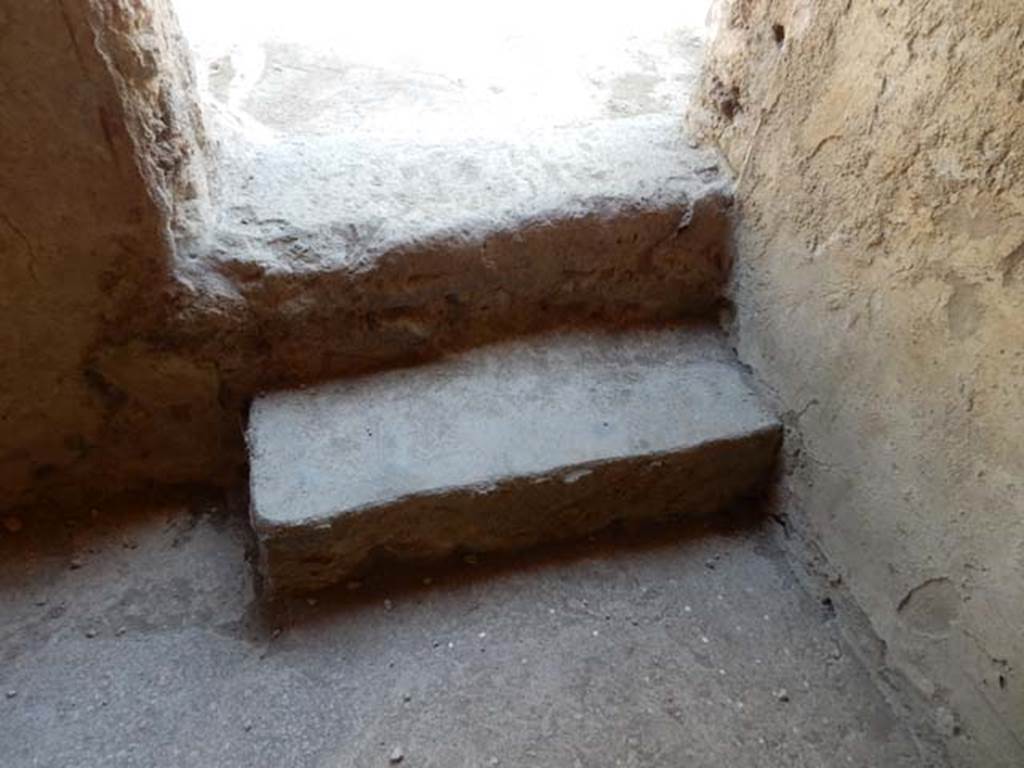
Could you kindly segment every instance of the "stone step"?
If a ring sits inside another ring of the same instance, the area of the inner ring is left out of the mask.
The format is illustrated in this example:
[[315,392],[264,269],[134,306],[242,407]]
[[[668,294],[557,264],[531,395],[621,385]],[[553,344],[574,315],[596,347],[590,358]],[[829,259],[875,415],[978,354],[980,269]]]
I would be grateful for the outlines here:
[[651,116],[607,121],[512,139],[434,141],[339,135],[250,147],[240,140],[226,143],[221,211],[206,238],[183,245],[179,276],[188,288],[192,343],[213,344],[221,370],[229,369],[236,390],[273,389],[425,360],[447,351],[566,325],[659,322],[713,314],[729,275],[731,190],[712,153],[687,146],[675,119]]
[[248,435],[251,464],[251,513],[260,548],[261,566],[270,591],[313,589],[352,575],[375,558],[414,559],[442,557],[453,552],[508,550],[586,534],[618,521],[715,512],[766,480],[780,441],[780,424],[761,405],[720,337],[711,329],[689,327],[604,334],[562,333],[497,344],[427,365],[262,396],[252,406]]

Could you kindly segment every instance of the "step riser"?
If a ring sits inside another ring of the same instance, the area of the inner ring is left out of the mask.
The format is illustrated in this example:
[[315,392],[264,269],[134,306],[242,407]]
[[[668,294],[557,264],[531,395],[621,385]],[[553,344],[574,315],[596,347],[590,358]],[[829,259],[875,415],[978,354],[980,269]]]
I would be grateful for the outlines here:
[[464,488],[442,494],[407,498],[390,505],[369,508],[334,521],[328,526],[277,532],[261,539],[261,565],[269,591],[303,591],[323,587],[355,574],[375,560],[418,561],[441,558],[459,551],[486,552],[517,550],[543,543],[582,537],[618,522],[638,522],[685,516],[704,516],[716,513],[734,501],[756,491],[769,474],[782,436],[778,428],[768,428],[739,438],[708,443],[680,453],[636,457],[563,470],[554,475],[512,479],[489,487]]

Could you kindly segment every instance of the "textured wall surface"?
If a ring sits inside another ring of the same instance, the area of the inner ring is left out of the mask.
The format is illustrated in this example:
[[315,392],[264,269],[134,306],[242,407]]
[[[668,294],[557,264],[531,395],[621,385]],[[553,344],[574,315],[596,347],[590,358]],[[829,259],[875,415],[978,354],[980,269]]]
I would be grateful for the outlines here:
[[787,485],[794,518],[832,561],[884,641],[886,663],[906,674],[927,699],[962,763],[987,767],[1024,765],[1024,263],[1024,6],[1017,0],[913,0],[897,3],[842,0],[736,0],[721,7],[722,32],[713,48],[695,121],[719,145],[739,177],[734,329],[740,353],[776,393],[793,429]]
[[[139,327],[159,325],[168,308],[173,234],[185,234],[184,221],[197,221],[206,191],[193,112],[182,104],[187,68],[172,52],[173,27],[164,3],[0,0],[0,278],[0,492],[6,504],[23,497],[31,489],[88,481],[114,485],[157,456],[177,456],[160,468],[173,481],[208,473],[217,453],[205,414],[196,410],[197,391],[209,403],[217,384],[205,369],[167,355],[125,366],[124,350],[111,351],[114,340],[131,337]],[[192,440],[205,429],[207,440]]]

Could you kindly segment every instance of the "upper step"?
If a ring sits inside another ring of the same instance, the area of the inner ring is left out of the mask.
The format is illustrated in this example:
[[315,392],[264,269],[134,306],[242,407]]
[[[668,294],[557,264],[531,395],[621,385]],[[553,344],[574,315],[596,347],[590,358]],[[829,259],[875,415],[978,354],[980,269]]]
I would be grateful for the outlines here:
[[[225,391],[251,393],[420,361],[450,350],[558,327],[669,320],[713,312],[728,277],[731,191],[714,152],[699,149],[684,133],[681,119],[701,71],[706,13],[692,3],[587,6],[583,25],[577,9],[544,4],[542,25],[519,4],[470,10],[464,1],[409,5],[402,16],[411,35],[395,35],[393,7],[365,3],[355,24],[337,3],[314,3],[299,14],[288,4],[179,0],[176,5],[195,55],[206,129],[217,152],[215,204],[198,217],[193,239],[179,244],[184,333],[190,346],[207,348],[225,378]],[[246,25],[224,6],[245,6]]]
[[235,355],[257,348],[260,366],[235,365],[239,389],[274,388],[426,359],[443,350],[471,346],[568,324],[614,324],[671,320],[713,313],[729,275],[731,188],[718,171],[714,154],[689,147],[674,117],[642,116],[499,140],[434,141],[339,135],[249,147],[242,140],[224,142],[222,211],[205,239],[188,245],[180,274],[193,293],[188,303],[197,338],[223,337]]
[[317,587],[357,570],[374,554],[405,558],[437,557],[460,548],[481,551],[512,548],[587,533],[617,520],[714,511],[764,480],[779,442],[779,424],[758,402],[737,365],[713,331],[635,331],[613,335],[570,333],[505,343],[423,366],[260,397],[253,404],[248,435],[251,458],[252,517],[260,544],[262,566],[272,589]]

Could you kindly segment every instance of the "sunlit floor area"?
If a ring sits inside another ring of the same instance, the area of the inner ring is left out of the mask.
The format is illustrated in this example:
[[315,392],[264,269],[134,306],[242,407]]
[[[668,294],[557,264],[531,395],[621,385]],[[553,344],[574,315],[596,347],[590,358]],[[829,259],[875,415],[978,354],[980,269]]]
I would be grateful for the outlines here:
[[707,30],[710,0],[641,0],[629,3],[543,2],[536,0],[505,5],[451,0],[428,3],[402,0],[368,3],[344,3],[309,0],[278,2],[175,0],[179,16],[195,57],[197,72],[210,104],[228,114],[254,136],[265,139],[361,132],[376,136],[416,136],[422,138],[501,137],[601,120],[663,113],[680,118],[696,75]]
[[[706,35],[709,0],[675,3],[646,0],[628,5],[530,2],[506,7],[449,0],[438,3],[394,2],[356,4],[318,2],[254,3],[177,0],[177,9],[193,54],[217,171],[217,225],[201,252],[293,270],[298,261],[320,265],[367,261],[377,253],[452,232],[493,232],[582,208],[584,200],[686,199],[688,180],[715,161],[687,146],[682,116],[697,79]],[[282,255],[280,243],[302,243]]]

